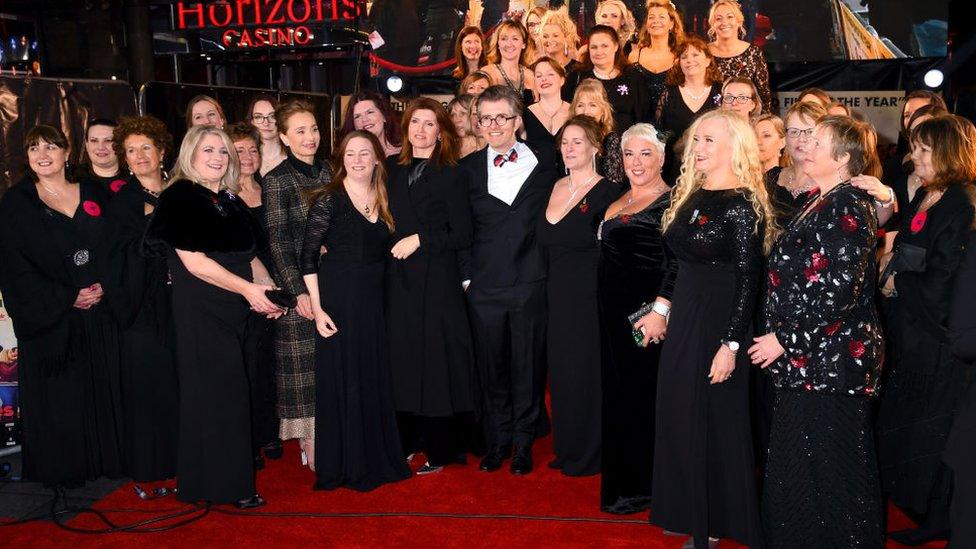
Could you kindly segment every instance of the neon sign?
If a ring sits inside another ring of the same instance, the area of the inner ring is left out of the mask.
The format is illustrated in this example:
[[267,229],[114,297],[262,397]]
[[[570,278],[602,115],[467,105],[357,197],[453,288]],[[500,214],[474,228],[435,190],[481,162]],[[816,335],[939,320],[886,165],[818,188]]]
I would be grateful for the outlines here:
[[223,30],[220,40],[225,47],[238,48],[277,46],[302,46],[312,44],[315,35],[308,27],[313,24],[356,19],[365,13],[364,0],[216,0],[178,1],[175,10],[175,25],[178,30],[199,29]]

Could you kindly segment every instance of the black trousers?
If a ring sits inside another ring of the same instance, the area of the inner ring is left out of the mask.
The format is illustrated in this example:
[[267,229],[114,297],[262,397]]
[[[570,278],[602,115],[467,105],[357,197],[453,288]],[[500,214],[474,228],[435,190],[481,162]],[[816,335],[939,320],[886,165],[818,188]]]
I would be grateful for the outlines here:
[[530,445],[536,436],[538,424],[542,418],[545,378],[546,298],[544,281],[503,288],[482,288],[472,285],[467,294],[476,354],[476,361],[484,393],[486,427],[489,445]]

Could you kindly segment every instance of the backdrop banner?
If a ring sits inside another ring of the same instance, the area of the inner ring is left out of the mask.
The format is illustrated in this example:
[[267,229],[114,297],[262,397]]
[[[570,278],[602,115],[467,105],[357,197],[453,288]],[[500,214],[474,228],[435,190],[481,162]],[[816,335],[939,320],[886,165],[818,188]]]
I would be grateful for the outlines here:
[[127,82],[118,81],[49,79],[50,78],[12,76],[2,75],[0,79],[0,195],[10,186],[23,178],[26,162],[24,156],[23,137],[34,125],[45,124],[61,128],[67,137],[71,147],[69,160],[75,167],[82,161],[84,150],[84,131],[88,120],[92,118],[113,118],[136,113],[135,95]]

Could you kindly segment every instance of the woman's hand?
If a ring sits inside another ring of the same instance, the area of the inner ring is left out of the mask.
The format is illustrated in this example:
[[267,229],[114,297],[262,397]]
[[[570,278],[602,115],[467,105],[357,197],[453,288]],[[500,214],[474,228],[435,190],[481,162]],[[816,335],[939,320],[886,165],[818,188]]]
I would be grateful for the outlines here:
[[397,259],[405,259],[414,253],[420,246],[420,239],[418,234],[414,234],[401,239],[395,244],[391,250],[393,257]]
[[785,350],[779,342],[775,333],[768,333],[762,336],[754,338],[755,344],[749,348],[748,352],[752,363],[758,365],[762,368],[767,367],[785,353]]
[[269,300],[265,294],[266,291],[274,289],[274,286],[251,283],[247,285],[242,293],[243,297],[247,300],[250,305],[251,309],[260,314],[267,315],[281,315],[284,311]]
[[100,283],[95,283],[90,286],[80,290],[73,305],[75,307],[86,311],[96,304],[100,302],[104,294],[103,290]]
[[667,328],[667,319],[662,315],[653,311],[641,317],[634,325],[634,328],[640,330],[644,335],[642,346],[647,347],[648,343],[652,342],[656,344],[664,340]]
[[314,320],[314,315],[310,295],[306,293],[298,294],[295,310],[302,317],[310,320]]
[[851,178],[851,182],[854,187],[865,191],[872,196],[872,198],[878,202],[885,204],[893,203],[894,193],[893,189],[885,185],[876,177],[865,175],[858,175]]
[[329,315],[320,307],[314,307],[314,317],[317,331],[323,338],[327,338],[335,334],[338,330],[335,324]]
[[880,290],[883,296],[887,298],[894,297],[896,294],[895,279],[897,275],[893,274],[892,276],[889,276]]
[[710,372],[708,376],[711,385],[726,382],[732,374],[735,367],[735,363],[736,353],[724,344],[721,344],[713,359]]

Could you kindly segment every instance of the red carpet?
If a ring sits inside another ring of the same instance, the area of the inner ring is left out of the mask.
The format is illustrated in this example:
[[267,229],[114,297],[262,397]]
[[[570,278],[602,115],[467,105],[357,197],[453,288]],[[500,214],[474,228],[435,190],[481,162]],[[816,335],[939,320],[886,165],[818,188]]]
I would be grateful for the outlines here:
[[[475,459],[466,466],[449,467],[439,474],[420,476],[364,494],[342,489],[334,492],[312,492],[312,473],[299,466],[297,444],[288,443],[283,460],[270,461],[258,478],[259,491],[270,503],[253,513],[425,513],[465,515],[469,518],[412,516],[319,518],[297,517],[237,516],[212,511],[200,520],[164,533],[84,535],[67,532],[48,522],[38,522],[0,529],[0,547],[92,546],[132,547],[135,543],[161,547],[251,546],[257,543],[293,546],[304,544],[331,547],[475,547],[522,546],[680,548],[684,538],[664,536],[661,529],[647,524],[645,514],[623,517],[601,513],[598,509],[599,477],[569,478],[545,467],[551,457],[551,439],[543,439],[535,446],[536,471],[525,477],[514,477],[504,469],[495,473],[478,472]],[[134,509],[146,512],[110,513],[111,520],[121,524],[156,516],[160,510],[175,511],[181,506],[171,498],[142,502],[128,484],[99,502],[96,509]],[[99,528],[104,526],[91,515],[81,515],[68,523],[77,528]],[[902,528],[910,524],[904,516],[892,512],[892,529]],[[509,518],[470,518],[475,515],[521,515]],[[734,543],[722,542],[720,549],[743,547]],[[576,522],[553,520],[557,518],[592,519]],[[942,548],[945,544],[930,544],[927,549]],[[889,549],[901,547],[889,541]]]

